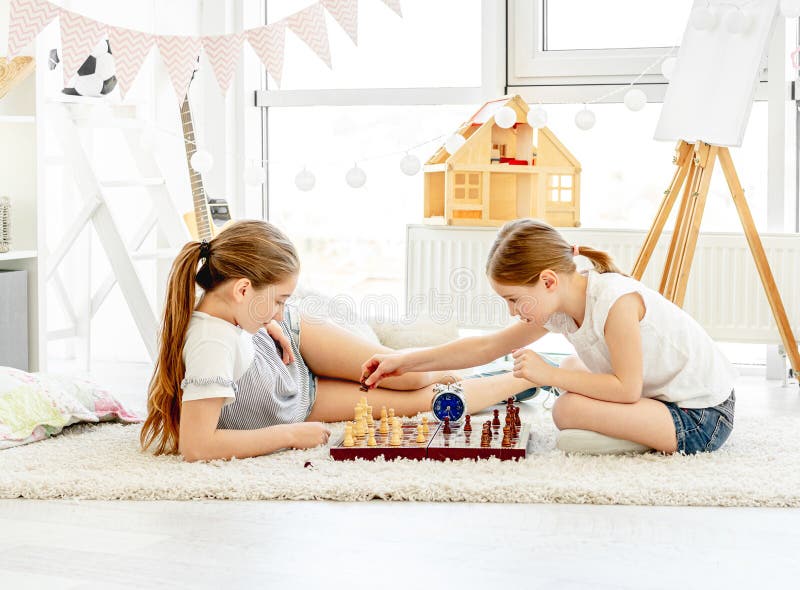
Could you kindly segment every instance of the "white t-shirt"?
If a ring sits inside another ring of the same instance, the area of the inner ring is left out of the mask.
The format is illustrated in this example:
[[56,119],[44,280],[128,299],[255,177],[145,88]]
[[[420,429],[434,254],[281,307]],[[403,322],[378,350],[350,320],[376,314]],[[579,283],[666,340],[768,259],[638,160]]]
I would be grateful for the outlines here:
[[606,320],[610,309],[621,296],[633,292],[640,293],[645,307],[645,314],[640,322],[643,362],[643,396],[667,402],[676,402],[679,407],[692,408],[712,407],[725,401],[730,395],[737,377],[737,372],[705,331],[691,316],[658,293],[632,278],[615,273],[600,273],[590,270],[585,273],[587,278],[586,303],[584,321],[579,328],[569,315],[561,312],[552,315],[544,326],[549,331],[563,334],[573,345],[580,360],[594,373],[613,373],[604,333]]
[[190,320],[183,352],[183,358],[185,366],[185,376],[181,383],[183,391],[182,401],[221,397],[227,398],[224,405],[232,404],[236,398],[237,388],[236,383],[248,369],[253,361],[254,355],[252,335],[227,321],[199,311],[194,311]]

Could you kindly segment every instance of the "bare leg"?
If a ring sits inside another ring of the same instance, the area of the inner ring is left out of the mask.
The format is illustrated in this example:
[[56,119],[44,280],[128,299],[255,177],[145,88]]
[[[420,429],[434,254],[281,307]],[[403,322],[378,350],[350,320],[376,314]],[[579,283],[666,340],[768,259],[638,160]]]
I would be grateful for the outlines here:
[[[593,431],[609,436],[639,443],[666,453],[674,453],[677,449],[677,438],[673,419],[667,407],[660,401],[644,398],[632,404],[610,402],[593,399],[577,393],[567,393],[560,396],[556,401],[553,408],[553,419],[558,429],[580,429]],[[589,370],[575,357],[569,357],[562,362],[561,367],[573,370]]]
[[[301,321],[300,352],[311,371],[320,376],[360,382],[362,374],[361,365],[375,354],[391,352],[390,348],[366,340],[330,322],[302,317]],[[460,372],[435,371],[410,373],[382,380],[381,384],[384,388],[398,390],[416,390],[431,384],[446,381],[450,375],[460,380]]]
[[[382,388],[377,388],[367,393],[362,392],[353,383],[335,379],[319,378],[315,403],[307,420],[330,422],[352,419],[354,408],[362,396],[366,396],[373,409],[373,418],[379,418],[381,406],[394,408],[396,415],[407,416],[430,410],[433,388],[429,386],[412,391],[400,393]],[[511,373],[494,376],[467,380],[463,384],[469,413],[475,413],[518,393],[530,387],[531,383],[527,380],[515,378]]]

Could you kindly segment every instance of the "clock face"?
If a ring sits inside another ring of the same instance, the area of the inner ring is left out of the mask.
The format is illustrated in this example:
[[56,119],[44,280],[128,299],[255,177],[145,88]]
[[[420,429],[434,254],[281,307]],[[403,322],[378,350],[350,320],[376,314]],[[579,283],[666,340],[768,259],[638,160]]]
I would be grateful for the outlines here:
[[446,391],[436,395],[432,409],[434,414],[439,421],[443,421],[445,417],[449,417],[451,421],[457,421],[461,419],[465,411],[464,403],[461,397],[453,392]]

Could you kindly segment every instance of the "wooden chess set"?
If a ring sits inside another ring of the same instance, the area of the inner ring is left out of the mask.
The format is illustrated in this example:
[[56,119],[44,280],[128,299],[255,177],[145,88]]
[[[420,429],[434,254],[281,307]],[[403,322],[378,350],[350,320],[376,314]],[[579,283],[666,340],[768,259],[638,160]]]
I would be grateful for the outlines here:
[[501,460],[524,459],[527,454],[527,444],[530,437],[530,425],[522,422],[519,415],[519,408],[512,398],[507,399],[504,412],[495,409],[491,418],[480,425],[473,425],[471,416],[467,414],[461,420],[451,421],[449,417],[430,421],[425,415],[420,419],[403,419],[394,415],[394,410],[382,408],[379,421],[374,419],[372,406],[368,406],[366,397],[362,397],[354,412],[354,421],[346,423],[343,441],[331,447],[330,454],[334,460],[373,460],[381,456],[388,460],[401,458],[439,460],[484,459],[495,457]]

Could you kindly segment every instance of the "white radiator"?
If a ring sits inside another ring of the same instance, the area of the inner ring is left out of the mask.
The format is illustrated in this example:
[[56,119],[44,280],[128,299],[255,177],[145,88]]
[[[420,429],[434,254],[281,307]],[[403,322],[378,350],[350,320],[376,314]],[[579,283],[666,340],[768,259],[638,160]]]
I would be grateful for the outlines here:
[[[496,328],[506,326],[510,320],[504,301],[491,291],[484,270],[488,252],[497,232],[497,228],[409,225],[407,229],[406,280],[406,314],[413,315],[423,313],[446,320],[455,317],[462,328]],[[699,237],[686,294],[684,308],[701,323],[713,338],[721,341],[755,343],[780,343],[780,338],[756,268],[743,234],[703,233]],[[761,238],[793,330],[796,338],[800,334],[800,234],[762,234]],[[646,235],[645,231],[567,228],[559,230],[569,243],[589,246],[609,252],[623,271],[630,272]],[[671,234],[664,233],[643,276],[643,283],[657,290]]]

